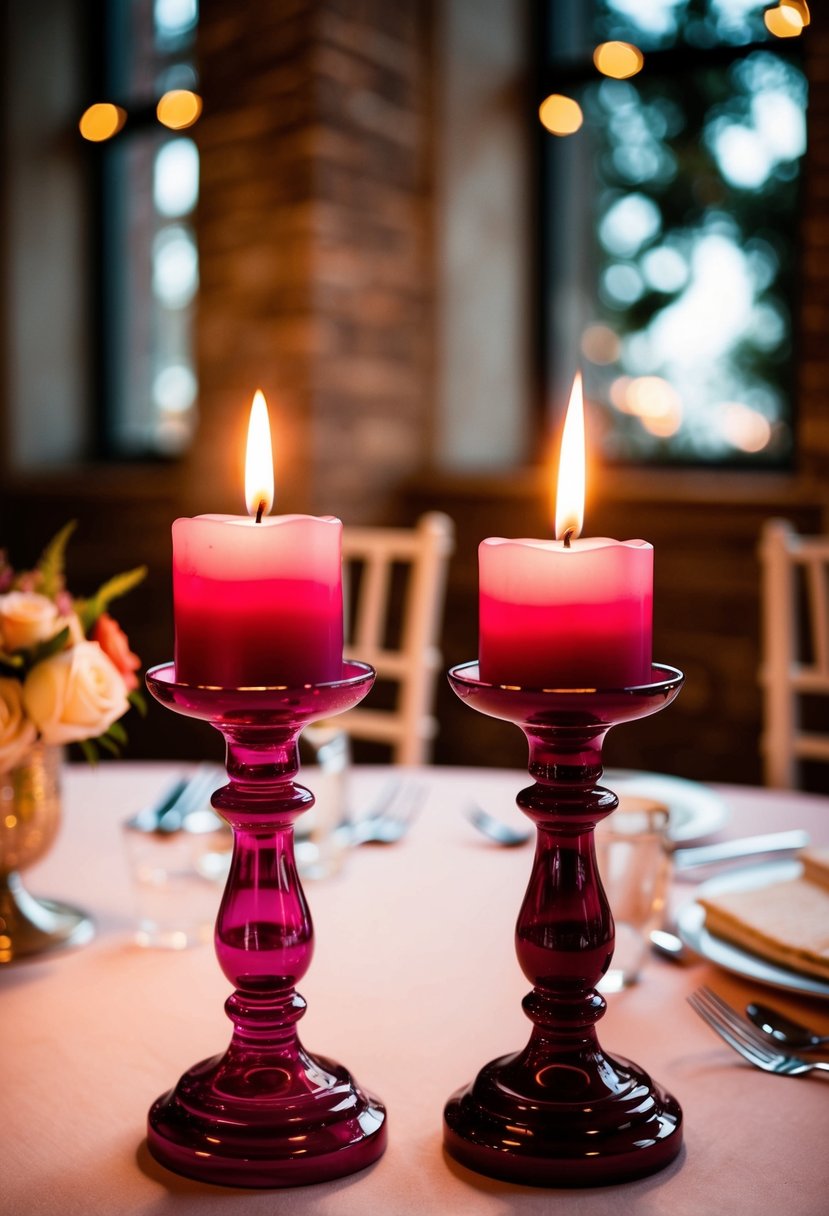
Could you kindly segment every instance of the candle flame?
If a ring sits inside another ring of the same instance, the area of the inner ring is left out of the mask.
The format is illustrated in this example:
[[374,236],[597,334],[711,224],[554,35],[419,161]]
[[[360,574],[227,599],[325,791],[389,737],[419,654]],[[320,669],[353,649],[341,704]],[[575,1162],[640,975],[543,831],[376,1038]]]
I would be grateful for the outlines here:
[[561,539],[570,530],[575,537],[579,535],[583,526],[585,487],[585,441],[582,385],[581,374],[577,373],[574,380],[562,435],[556,502],[555,527],[557,538]]
[[256,390],[252,404],[248,432],[245,473],[245,494],[248,513],[258,518],[270,512],[274,497],[274,480],[272,447],[268,411],[265,398],[261,390]]

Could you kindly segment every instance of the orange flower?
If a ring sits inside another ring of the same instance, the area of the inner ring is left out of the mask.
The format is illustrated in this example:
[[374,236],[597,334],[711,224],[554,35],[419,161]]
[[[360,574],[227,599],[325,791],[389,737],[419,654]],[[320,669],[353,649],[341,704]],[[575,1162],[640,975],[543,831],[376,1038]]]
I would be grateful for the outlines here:
[[122,676],[128,692],[139,688],[139,682],[135,673],[141,666],[140,658],[130,650],[127,637],[116,621],[106,612],[98,617],[90,635],[91,640],[97,642]]

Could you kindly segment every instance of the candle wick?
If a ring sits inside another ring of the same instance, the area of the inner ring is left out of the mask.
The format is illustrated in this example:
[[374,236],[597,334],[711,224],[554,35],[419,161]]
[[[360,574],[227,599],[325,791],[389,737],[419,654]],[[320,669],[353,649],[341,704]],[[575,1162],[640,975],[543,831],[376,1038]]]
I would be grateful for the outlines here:
[[257,524],[261,523],[262,518],[265,507],[265,500],[261,499],[258,504],[256,516],[255,521]]
[[569,549],[571,546],[571,539],[575,532],[575,528],[571,526],[566,529],[563,536],[563,545],[565,549]]

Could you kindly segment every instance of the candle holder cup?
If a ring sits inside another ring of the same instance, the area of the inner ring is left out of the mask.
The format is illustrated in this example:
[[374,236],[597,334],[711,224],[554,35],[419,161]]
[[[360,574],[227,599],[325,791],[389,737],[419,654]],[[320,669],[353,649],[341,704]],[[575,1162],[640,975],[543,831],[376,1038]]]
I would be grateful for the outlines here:
[[177,683],[173,663],[154,667],[146,676],[152,696],[175,712],[210,722],[225,737],[228,783],[212,796],[213,807],[230,823],[234,834],[233,858],[216,925],[215,944],[219,965],[235,989],[224,1006],[234,1028],[228,1051],[195,1065],[151,1107],[148,1118],[148,1147],[155,1158],[171,1170],[203,1181],[249,1187],[293,1186],[324,1181],[361,1170],[379,1157],[386,1147],[386,1113],[380,1101],[359,1088],[343,1065],[306,1051],[298,1037],[296,1025],[306,1006],[294,987],[309,968],[313,950],[313,926],[293,857],[293,819],[313,805],[313,794],[295,781],[298,769],[298,738],[304,726],[354,707],[368,693],[375,671],[364,663],[346,662],[341,681],[299,687],[223,688]]
[[487,1063],[473,1083],[454,1094],[444,1110],[444,1142],[448,1153],[470,1169],[493,1177],[537,1185],[590,1186],[628,1180],[658,1171],[675,1158],[682,1144],[682,1113],[678,1103],[632,1061],[605,1053],[597,1040],[596,1025],[607,1005],[595,986],[611,964],[615,926],[597,869],[593,835],[595,825],[618,806],[616,795],[596,784],[602,773],[601,748],[609,727],[648,716],[671,703],[684,682],[681,671],[654,664],[651,684],[615,690],[541,690],[490,684],[479,680],[477,662],[453,667],[448,676],[454,692],[478,712],[518,724],[529,742],[529,771],[536,783],[518,794],[517,804],[537,826],[537,844],[531,876],[516,927],[516,950],[521,969],[534,986],[522,1005],[534,1028],[525,1049]]

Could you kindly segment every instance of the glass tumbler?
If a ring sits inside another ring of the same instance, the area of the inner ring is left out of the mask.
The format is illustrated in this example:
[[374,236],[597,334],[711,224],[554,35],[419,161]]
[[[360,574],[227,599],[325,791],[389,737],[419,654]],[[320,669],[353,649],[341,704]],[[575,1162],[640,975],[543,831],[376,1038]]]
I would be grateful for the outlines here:
[[139,814],[123,824],[123,834],[131,876],[137,924],[135,938],[139,945],[179,950],[211,939],[224,885],[229,869],[233,843],[232,833],[229,825],[208,806],[185,815],[172,830],[164,830],[150,817]]
[[661,923],[670,873],[670,857],[667,847],[668,809],[663,805],[650,800],[627,797],[620,800],[619,808],[596,827],[595,842],[599,872],[612,911],[616,933],[615,948],[610,967],[598,985],[598,989],[605,993],[618,991],[638,981],[648,950],[650,932]]

